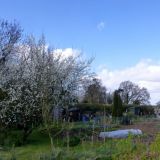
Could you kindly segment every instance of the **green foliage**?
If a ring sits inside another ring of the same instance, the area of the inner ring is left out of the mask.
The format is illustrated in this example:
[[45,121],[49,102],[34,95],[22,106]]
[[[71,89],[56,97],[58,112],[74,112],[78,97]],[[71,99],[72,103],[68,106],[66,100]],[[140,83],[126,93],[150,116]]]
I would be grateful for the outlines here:
[[78,103],[80,104],[76,104],[75,107],[79,108],[81,111],[82,112],[90,111],[93,112],[104,111],[105,108],[106,113],[111,114],[112,112],[112,106],[111,105],[103,104],[97,104],[83,103]]
[[21,131],[19,131],[15,130],[17,131],[12,131],[8,136],[8,143],[9,145],[12,144],[16,146],[20,146],[23,145],[24,141],[23,143],[23,132]]
[[[11,160],[15,160],[15,158],[22,160],[34,159],[35,160],[86,160],[84,159],[91,160],[132,160],[139,159],[146,160],[150,159],[153,160],[160,159],[160,135],[158,134],[151,144],[145,141],[151,136],[144,135],[146,136],[140,136],[134,137],[130,135],[127,139],[107,139],[106,142],[101,141],[97,140],[91,143],[90,139],[84,139],[83,141],[79,141],[86,135],[91,136],[89,132],[90,132],[89,128],[81,129],[81,131],[84,135],[80,135],[80,128],[76,126],[70,130],[70,137],[69,135],[70,143],[70,148],[71,149],[67,150],[67,142],[65,138],[63,142],[62,135],[64,138],[65,133],[62,133],[60,137],[57,136],[54,140],[55,148],[52,152],[50,148],[49,139],[46,130],[42,127],[37,129],[33,132],[29,138],[28,144],[20,147],[12,147],[11,151],[9,149],[5,151],[0,150],[0,157],[6,160]],[[53,133],[56,133],[60,128],[53,127]],[[17,131],[12,132],[13,138],[17,132]],[[67,130],[64,128],[64,132]]]
[[113,103],[112,116],[115,117],[117,116],[117,112],[118,102],[118,94],[117,96],[116,92],[114,92]]
[[160,133],[159,133],[156,138],[154,142],[151,144],[150,149],[152,152],[156,152],[156,153],[160,154]]
[[[111,114],[113,111],[113,107],[112,105],[104,104],[97,104],[83,103],[79,103],[75,105],[75,107],[79,108],[82,113],[85,112],[89,111],[94,112],[100,112],[98,111],[103,112],[105,110],[106,113]],[[127,104],[129,105],[123,105],[121,109],[122,109],[123,112],[127,110],[125,109],[133,108],[131,107],[136,108],[140,108],[143,114],[143,115],[147,115],[149,114],[153,115],[154,113],[154,106],[150,105],[133,105]],[[120,101],[119,99],[119,103],[121,103]]]
[[[100,141],[98,142],[94,142],[94,145],[92,145],[88,142],[83,142],[83,143],[76,146],[68,151],[67,152],[66,147],[59,148],[55,148],[54,152],[49,151],[47,146],[49,142],[45,144],[45,150],[43,150],[43,146],[42,142],[40,138],[44,138],[39,135],[35,134],[35,139],[38,135],[38,138],[41,143],[40,147],[36,142],[36,146],[30,146],[30,150],[28,150],[27,146],[22,147],[23,151],[18,148],[13,150],[13,147],[12,149],[8,155],[8,159],[10,160],[14,160],[18,159],[25,160],[31,159],[40,160],[86,160],[84,159],[91,160],[131,160],[140,159],[145,160],[149,159],[152,160],[156,159],[155,160],[160,158],[160,135],[157,135],[156,139],[154,141],[151,145],[146,146],[146,144],[143,144],[143,137],[134,137],[130,135],[128,138],[124,139],[109,139],[104,143]],[[33,140],[32,144],[33,145],[34,141]]]
[[118,115],[116,116],[121,117],[122,116],[123,110],[122,101],[120,95],[118,95],[118,113],[117,111]]
[[41,160],[59,160],[58,156],[57,156],[54,154],[41,154],[38,159]]
[[10,160],[17,160],[15,150],[15,146],[13,144],[11,151],[11,156]]
[[22,131],[14,130],[8,130],[6,131],[1,131],[0,134],[0,145],[6,146],[10,146],[14,145],[17,146],[21,146],[23,143],[23,133]]
[[[69,140],[69,146],[72,147],[76,146],[80,144],[81,140],[78,136],[71,136]],[[67,146],[67,141],[66,137],[63,141],[63,145],[66,146]]]
[[112,116],[115,117],[121,117],[123,112],[123,110],[122,101],[120,96],[118,92],[119,91],[116,91],[114,92],[113,103]]
[[85,91],[85,95],[83,101],[83,102],[87,102],[93,104],[97,103],[98,104],[105,104],[107,100],[106,88],[103,86],[102,85],[101,81],[98,79],[95,78],[92,80],[90,85],[86,87]]
[[140,110],[141,114],[140,112],[140,115],[154,115],[154,107],[156,106],[150,105],[139,105],[130,104],[126,105],[124,105],[123,104],[124,110],[130,110],[130,108],[134,109],[132,108]]

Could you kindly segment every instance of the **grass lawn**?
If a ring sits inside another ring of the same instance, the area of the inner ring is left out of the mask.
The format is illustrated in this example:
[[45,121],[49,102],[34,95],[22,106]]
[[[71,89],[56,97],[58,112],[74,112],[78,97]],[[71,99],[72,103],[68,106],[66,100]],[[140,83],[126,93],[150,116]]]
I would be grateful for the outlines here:
[[[81,159],[81,160],[86,159],[90,160],[95,159],[99,157],[99,160],[106,159],[118,159],[132,159],[136,158],[140,155],[146,156],[146,151],[150,149],[150,143],[153,147],[152,143],[154,140],[156,134],[160,132],[160,125],[159,120],[149,120],[151,121],[139,122],[137,124],[126,126],[118,126],[122,129],[130,128],[134,128],[141,129],[145,134],[144,136],[136,138],[120,139],[112,140],[114,139],[106,139],[106,141],[100,140],[95,140],[94,142],[90,141],[82,141],[78,146],[72,147],[70,147],[67,151],[67,147],[62,146],[63,137],[60,139],[54,139],[54,143],[56,148],[55,151],[55,155],[59,153],[59,157],[66,157],[66,159],[71,160],[71,157],[76,160]],[[17,159],[20,160],[40,160],[40,156],[41,157],[45,157],[43,156],[51,153],[50,141],[46,132],[43,132],[38,129],[37,128],[30,136],[26,145],[20,147],[16,147],[15,149],[3,151],[0,151],[0,159],[10,160],[10,157],[15,153]],[[160,148],[160,141],[159,143],[155,145],[155,146]],[[78,126],[78,129],[79,128],[81,124],[78,124],[76,127]],[[41,158],[41,160],[43,160],[43,158]]]

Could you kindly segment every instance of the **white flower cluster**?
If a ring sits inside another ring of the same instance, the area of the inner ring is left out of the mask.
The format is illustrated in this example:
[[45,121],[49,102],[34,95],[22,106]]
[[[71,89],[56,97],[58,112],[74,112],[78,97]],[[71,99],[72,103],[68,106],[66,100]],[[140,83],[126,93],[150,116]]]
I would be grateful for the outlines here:
[[18,52],[13,56],[18,58],[13,59],[12,63],[6,64],[3,69],[3,72],[0,72],[0,85],[2,90],[8,94],[4,99],[0,101],[0,122],[8,126],[27,126],[36,125],[40,123],[46,114],[46,112],[48,117],[55,106],[67,106],[76,102],[77,97],[77,93],[81,85],[89,75],[89,70],[88,70],[90,62],[82,60],[79,56],[70,56],[62,59],[63,54],[55,55],[54,56],[54,52],[46,48],[45,42],[41,39],[37,44],[33,38],[29,38],[24,46],[24,47],[20,46]]

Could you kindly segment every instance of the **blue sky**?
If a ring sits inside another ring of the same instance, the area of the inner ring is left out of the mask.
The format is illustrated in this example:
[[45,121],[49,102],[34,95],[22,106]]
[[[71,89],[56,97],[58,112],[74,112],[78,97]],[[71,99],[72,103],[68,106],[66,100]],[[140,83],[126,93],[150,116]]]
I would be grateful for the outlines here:
[[[9,20],[16,19],[24,29],[24,33],[32,33],[37,37],[44,33],[49,44],[57,48],[64,48],[71,47],[79,49],[89,56],[94,56],[95,60],[94,64],[96,67],[101,64],[106,65],[111,69],[121,68],[131,66],[141,59],[150,58],[155,59],[160,58],[160,8],[160,0],[0,0],[0,17]],[[97,27],[100,22],[104,24],[100,31]]]
[[[43,32],[46,37],[47,43],[56,48],[73,48],[82,50],[87,57],[95,56],[94,62],[92,66],[94,70],[96,70],[105,83],[109,79],[112,83],[118,74],[120,78],[123,73],[128,74],[126,80],[132,80],[141,85],[149,88],[150,92],[157,94],[157,99],[155,101],[160,97],[160,82],[159,78],[160,72],[160,0],[0,0],[0,18],[11,20],[16,19],[23,28],[25,34],[33,34],[38,38]],[[150,68],[153,73],[150,81],[150,77],[146,78],[146,74],[150,72]],[[106,86],[109,85],[113,88],[118,87],[114,84],[106,83]],[[142,73],[143,77],[135,78],[135,75]],[[132,72],[138,71],[130,75],[134,75],[134,79],[128,75]],[[125,80],[123,76],[117,83],[123,80]],[[156,90],[158,86],[159,90]]]

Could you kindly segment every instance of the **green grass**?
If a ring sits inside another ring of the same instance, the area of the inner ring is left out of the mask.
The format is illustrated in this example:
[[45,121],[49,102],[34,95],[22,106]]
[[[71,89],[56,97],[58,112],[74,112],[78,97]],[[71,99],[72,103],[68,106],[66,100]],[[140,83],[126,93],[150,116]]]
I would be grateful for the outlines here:
[[[56,154],[60,153],[62,157],[69,160],[71,160],[71,156],[74,160],[86,160],[84,159],[91,160],[101,158],[106,157],[103,159],[106,159],[114,155],[117,156],[121,154],[126,152],[127,153],[131,152],[134,148],[132,144],[131,138],[127,139],[117,140],[108,139],[106,142],[101,141],[97,141],[93,143],[90,141],[84,141],[79,145],[74,147],[70,147],[68,151],[66,147],[58,147],[57,141],[55,140],[54,139],[54,143],[56,147]],[[50,141],[47,134],[44,132],[40,132],[39,130],[35,130],[37,131],[33,132],[29,139],[29,140],[28,144],[20,147],[15,147],[14,151],[18,160],[39,160],[40,155],[50,155],[51,151],[50,145]],[[10,160],[11,155],[13,154],[13,150],[11,151],[6,151],[0,152],[0,156],[4,159]],[[62,143],[62,140],[59,139],[59,143]]]
[[[145,139],[147,138],[143,136],[141,137],[135,137],[137,138],[130,137],[126,139],[106,139],[106,141],[101,140],[92,142],[91,140],[82,140],[80,144],[74,147],[72,147],[68,148],[63,146],[63,140],[62,134],[60,138],[55,138],[54,141],[55,151],[54,149],[54,154],[59,156],[60,158],[55,160],[60,160],[65,158],[65,160],[95,160],[105,160],[109,159],[112,160],[125,159],[123,160],[138,158],[136,157],[141,156],[140,159],[148,160],[148,153],[150,153],[154,155],[155,156],[154,152],[160,150],[160,136],[157,136],[157,138],[153,143],[153,144],[147,146],[146,144],[142,143],[143,138]],[[0,151],[0,160],[2,158],[6,160],[11,160],[11,156],[15,153],[15,155],[17,159],[15,160],[40,160],[40,157],[41,156],[47,155],[51,155],[51,153],[50,140],[46,131],[43,127],[36,129],[30,136],[28,140],[28,143],[20,147],[17,147],[3,151]],[[72,125],[72,129],[74,129],[75,133],[78,134],[77,130],[81,128],[83,129],[82,131],[84,135],[89,132],[89,135],[91,130],[90,124],[83,124],[78,122]],[[116,128],[118,127],[113,125],[109,130],[113,130],[118,129]],[[97,130],[97,133],[99,133],[99,130]],[[41,160],[45,160],[46,159],[41,159]]]
[[[42,126],[41,128],[37,129],[32,133],[28,139],[28,143],[20,147],[16,147],[13,149],[9,149],[5,151],[0,151],[0,158],[6,159],[8,160],[13,154],[14,153],[18,160],[35,160],[39,158],[41,156],[39,155],[49,154],[51,153],[50,140],[48,135],[46,131]],[[67,148],[63,146],[63,140],[65,140],[61,137],[62,138],[55,138],[54,140],[54,144],[56,148],[56,152],[63,152],[63,156],[65,154],[66,158],[68,155],[68,153],[76,157],[76,156],[83,155],[83,157],[91,157],[96,156],[101,152],[105,151],[106,153],[105,148],[109,146],[104,146],[103,142],[94,142],[94,144],[89,141],[85,141],[81,144],[75,147],[70,147],[69,151],[67,153]],[[72,128],[77,135],[77,130],[81,129],[79,128],[83,129],[82,134],[91,134],[92,128],[91,123],[82,124],[82,123],[77,122],[72,125]],[[114,127],[110,129],[114,131]],[[99,130],[96,132],[99,133]],[[109,143],[106,144],[109,145]]]
[[[50,141],[48,135],[45,133],[38,132],[37,130],[33,132],[30,136],[28,140],[28,143],[26,145],[19,147],[17,147],[14,149],[17,157],[19,158],[17,159],[24,160],[29,160],[29,159],[31,160],[35,158],[34,156],[38,155],[40,153],[45,153],[50,152]],[[1,151],[0,153],[0,157],[5,158],[6,158],[10,157],[12,153],[11,154],[11,150],[7,151]]]

